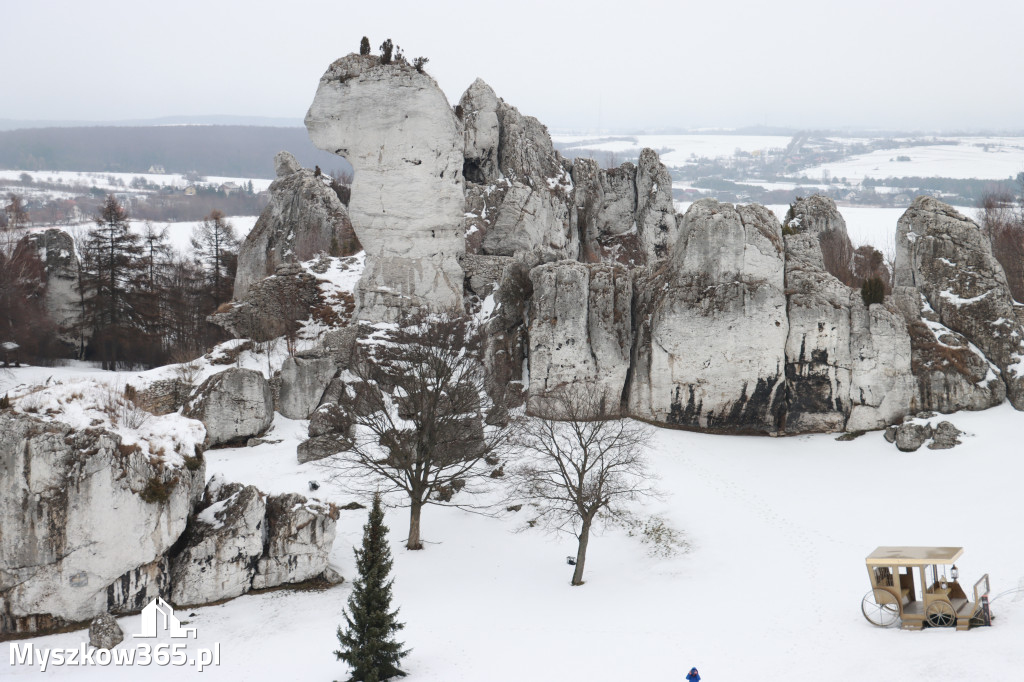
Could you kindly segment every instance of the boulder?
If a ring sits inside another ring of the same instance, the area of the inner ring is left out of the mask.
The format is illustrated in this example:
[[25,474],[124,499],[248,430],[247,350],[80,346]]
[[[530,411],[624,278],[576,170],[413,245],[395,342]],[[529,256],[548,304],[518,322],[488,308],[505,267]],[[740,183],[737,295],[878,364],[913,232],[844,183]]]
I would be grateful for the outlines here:
[[203,504],[189,520],[189,528],[171,560],[172,585],[171,598],[178,605],[199,605],[237,596],[250,591],[305,581],[323,575],[328,570],[327,561],[334,540],[338,508],[295,494],[287,494],[268,497],[252,486],[226,482],[216,475],[207,485]]
[[464,250],[465,197],[463,176],[464,148],[463,128],[434,79],[405,63],[382,64],[378,57],[351,54],[332,63],[322,77],[305,121],[311,139],[318,148],[344,156],[355,169],[349,213],[356,234],[367,255],[366,266],[356,292],[357,314],[361,319],[376,321],[396,319],[401,308],[444,309],[462,304],[463,273],[457,259]]
[[297,445],[297,463],[302,464],[323,459],[352,448],[352,441],[346,436],[336,433],[329,433],[313,436]]
[[633,286],[636,338],[629,397],[630,414],[639,418],[686,427],[737,432],[775,432],[785,390],[785,348],[789,328],[784,290],[784,252],[780,224],[768,210],[758,206],[735,206],[707,199],[695,202],[684,216],[685,247],[675,247],[669,267],[639,272]]
[[292,356],[285,359],[280,372],[280,388],[278,396],[277,409],[282,415],[291,419],[308,419],[313,411],[318,407],[327,387],[337,370],[334,360],[330,357],[300,357]]
[[117,621],[110,613],[105,613],[92,620],[89,626],[89,642],[90,646],[100,649],[104,649],[111,650],[124,640],[124,634]]
[[186,535],[177,552],[171,559],[171,601],[179,606],[199,605],[237,596],[250,591],[257,561],[263,554],[263,539],[266,510],[265,498],[256,487],[225,483],[218,477],[214,477],[207,486],[203,504],[191,518]]
[[207,433],[205,447],[246,441],[249,437],[260,435],[269,428],[273,420],[273,396],[269,382],[260,372],[241,368],[230,368],[208,378],[195,391],[184,409],[185,416],[199,420],[205,425]]
[[88,620],[106,612],[121,613],[136,611],[169,588],[169,577],[164,557],[182,532],[205,477],[203,457],[188,459],[189,467],[175,462],[167,452],[166,461],[158,461],[104,428],[77,429],[63,423],[8,411],[0,413],[0,634],[41,632]]
[[277,177],[269,188],[270,199],[253,228],[239,247],[233,298],[242,301],[254,283],[275,273],[277,266],[288,261],[305,261],[322,251],[334,256],[349,256],[360,250],[347,210],[330,184],[330,178],[316,175],[314,171],[301,168],[293,156],[287,152],[280,152],[275,159]]
[[1010,402],[1018,409],[1024,409],[1024,329],[1018,319],[1003,270],[993,255],[989,240],[976,223],[949,206],[930,197],[917,197],[898,222],[896,241],[896,285],[917,287],[942,325],[962,335],[999,368]]
[[339,513],[337,507],[295,494],[284,494],[268,497],[266,505],[266,538],[263,553],[256,566],[252,584],[252,589],[262,589],[286,584],[299,583],[322,576],[328,569],[328,558],[334,541]]
[[942,421],[935,428],[932,442],[928,444],[928,448],[933,450],[942,449],[950,449],[960,444],[959,436],[964,434],[950,422],[946,421]]
[[551,397],[560,392],[579,388],[596,401],[603,415],[619,414],[628,369],[632,341],[631,320],[632,281],[623,267],[608,265],[561,261],[536,267],[529,273],[533,288],[529,333],[530,380],[529,391],[529,408],[534,414],[557,416],[557,402],[549,405]]
[[256,341],[266,341],[277,338],[297,328],[303,320],[308,319],[311,309],[318,308],[324,303],[321,295],[320,282],[316,276],[295,263],[284,263],[277,266],[274,274],[251,284],[242,298],[233,303],[230,307],[209,317],[209,321],[219,326],[237,338],[244,338]]
[[928,423],[922,423],[908,422],[898,426],[896,432],[895,442],[898,449],[904,452],[910,452],[918,450],[923,444],[933,436],[933,429]]

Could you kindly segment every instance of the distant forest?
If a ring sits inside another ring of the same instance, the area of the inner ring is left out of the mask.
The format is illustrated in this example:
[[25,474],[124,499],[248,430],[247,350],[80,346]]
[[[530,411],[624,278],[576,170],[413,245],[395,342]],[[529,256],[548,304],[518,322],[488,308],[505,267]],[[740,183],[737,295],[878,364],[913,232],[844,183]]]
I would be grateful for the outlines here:
[[226,125],[174,125],[176,126],[39,128],[0,131],[0,168],[26,170],[93,171],[143,173],[153,166],[162,166],[167,173],[178,174],[195,171],[202,175],[238,177],[274,178],[274,155],[283,149],[291,152],[303,166],[311,168],[318,165],[326,175],[333,171],[351,172],[351,166],[342,158],[314,147],[304,128],[265,127]]

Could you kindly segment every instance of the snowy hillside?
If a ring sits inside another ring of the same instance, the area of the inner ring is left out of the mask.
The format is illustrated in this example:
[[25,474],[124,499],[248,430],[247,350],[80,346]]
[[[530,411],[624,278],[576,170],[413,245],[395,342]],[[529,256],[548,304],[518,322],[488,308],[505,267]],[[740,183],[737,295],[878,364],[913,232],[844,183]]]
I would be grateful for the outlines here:
[[[880,544],[963,545],[967,551],[959,565],[965,586],[989,572],[994,595],[1024,585],[1024,546],[1017,539],[1022,516],[1017,506],[1024,470],[1018,447],[1024,416],[1007,405],[984,412],[956,414],[949,419],[969,435],[953,450],[900,453],[876,431],[839,444],[829,435],[771,438],[731,437],[659,429],[650,457],[666,497],[640,512],[659,515],[682,533],[689,549],[666,558],[620,528],[591,540],[585,586],[571,588],[565,557],[575,552],[575,539],[522,529],[528,510],[499,519],[432,507],[424,513],[425,552],[402,550],[408,511],[394,508],[387,515],[395,556],[395,602],[406,625],[401,637],[413,650],[406,663],[412,680],[456,682],[544,680],[677,680],[695,664],[706,680],[839,680],[865,677],[882,682],[961,680],[1000,682],[1015,680],[1024,666],[1024,593],[1010,594],[994,601],[995,626],[964,632],[934,629],[917,632],[873,628],[860,614],[860,600],[869,587],[863,558]],[[333,659],[334,633],[351,586],[347,583],[325,591],[272,591],[178,614],[198,629],[198,640],[185,640],[190,651],[220,643],[222,665],[204,670],[203,680],[342,680],[346,668]],[[307,423],[277,417],[269,437],[281,443],[208,451],[208,474],[257,485],[266,492],[308,492],[308,480],[321,481],[320,498],[344,504],[353,499],[328,483],[316,464],[296,465],[295,450]],[[50,668],[48,679],[100,680],[185,678],[194,672],[153,665],[147,668]],[[351,547],[360,540],[366,510],[343,511],[331,561],[349,581],[355,573]],[[4,376],[0,391],[20,382],[82,374],[78,371],[25,367]],[[38,647],[77,647],[88,635],[80,631],[26,640]],[[4,679],[36,679],[38,669],[18,665],[4,669]],[[127,636],[140,630],[140,616],[118,619]],[[0,656],[9,661],[11,642],[0,645]]]

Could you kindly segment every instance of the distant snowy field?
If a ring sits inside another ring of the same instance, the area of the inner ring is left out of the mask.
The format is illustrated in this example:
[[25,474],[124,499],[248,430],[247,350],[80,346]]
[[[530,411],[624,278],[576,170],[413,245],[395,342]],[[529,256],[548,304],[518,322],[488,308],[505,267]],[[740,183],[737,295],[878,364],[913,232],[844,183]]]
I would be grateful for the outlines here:
[[[693,157],[702,158],[731,157],[736,150],[751,152],[786,148],[792,138],[785,136],[753,136],[720,134],[664,135],[563,135],[552,135],[553,143],[564,143],[568,147],[565,151],[573,152],[579,149],[635,155],[646,146],[656,150],[672,150],[659,153],[662,162],[669,167],[682,166]],[[593,143],[603,137],[614,137],[623,139]]]
[[[182,175],[168,174],[104,172],[82,171],[54,171],[44,170],[38,171],[0,170],[0,180],[16,180],[26,173],[36,182],[60,183],[73,187],[78,185],[120,192],[146,191],[144,190],[133,190],[130,186],[131,181],[137,177],[143,177],[147,182],[161,186],[184,188],[191,184]],[[255,192],[266,190],[274,179],[229,177],[219,176],[206,176],[198,183],[217,186],[229,182],[243,185],[251,180]]]
[[[845,178],[851,182],[858,182],[867,177],[878,179],[893,177],[944,177],[962,179],[974,178],[1000,180],[1014,177],[1024,170],[1024,137],[962,137],[957,139],[957,145],[938,145],[879,150],[866,154],[854,156],[839,162],[826,164],[800,171],[806,177],[818,180],[826,169],[831,177]],[[909,157],[911,161],[896,161],[899,156]]]
[[[1012,682],[1024,671],[1024,594],[1009,594],[994,601],[995,626],[964,632],[934,629],[917,632],[874,628],[861,615],[859,602],[869,587],[863,559],[878,545],[964,545],[966,553],[958,565],[966,587],[989,572],[994,595],[1024,585],[1021,499],[1024,463],[1019,451],[1024,415],[1005,405],[992,410],[946,417],[968,434],[955,450],[900,453],[876,431],[846,443],[826,434],[785,438],[729,437],[659,429],[650,457],[667,497],[644,510],[662,515],[685,534],[690,552],[656,559],[636,540],[617,528],[591,540],[584,587],[571,588],[565,557],[576,552],[574,539],[521,530],[528,511],[498,519],[430,506],[423,514],[424,552],[402,550],[408,511],[396,508],[387,514],[395,560],[395,602],[406,625],[400,636],[413,651],[404,664],[412,681],[472,682],[680,680],[692,665],[709,681],[776,682],[867,679],[877,682]],[[195,679],[263,681],[344,679],[346,669],[331,654],[350,587],[347,583],[322,592],[271,592],[183,612],[199,640],[157,640],[188,643],[188,652],[220,643],[223,662]],[[308,493],[307,481],[326,479],[316,464],[296,465],[295,448],[307,424],[277,417],[272,435],[282,443],[207,452],[208,470],[268,491]],[[50,668],[47,680],[191,679],[196,671],[153,666],[146,668]],[[366,510],[343,511],[331,561],[349,581],[354,575],[353,545],[359,542]],[[0,380],[0,392],[16,383],[54,376],[103,376],[123,383],[130,378],[91,370],[28,368],[14,370]],[[26,640],[38,647],[77,647],[88,635],[81,631]],[[37,668],[3,667],[2,679],[37,679]],[[317,495],[343,504],[353,499],[326,483]],[[118,619],[127,634],[140,631],[139,616]],[[2,643],[0,655],[6,667],[11,643]]]

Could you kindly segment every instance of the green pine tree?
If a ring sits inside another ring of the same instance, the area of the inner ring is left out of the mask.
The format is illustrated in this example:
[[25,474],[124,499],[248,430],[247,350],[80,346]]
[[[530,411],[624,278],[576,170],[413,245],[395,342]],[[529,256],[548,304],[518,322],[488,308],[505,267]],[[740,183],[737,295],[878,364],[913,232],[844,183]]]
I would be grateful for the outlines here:
[[364,528],[362,547],[355,550],[358,574],[344,614],[346,625],[337,629],[337,637],[342,647],[334,652],[337,658],[346,662],[353,670],[348,682],[377,682],[407,675],[399,668],[400,660],[409,653],[393,636],[405,625],[397,621],[398,610],[391,611],[392,581],[388,578],[393,564],[387,538],[388,529],[383,523],[384,516],[379,493],[374,498],[368,521]]

